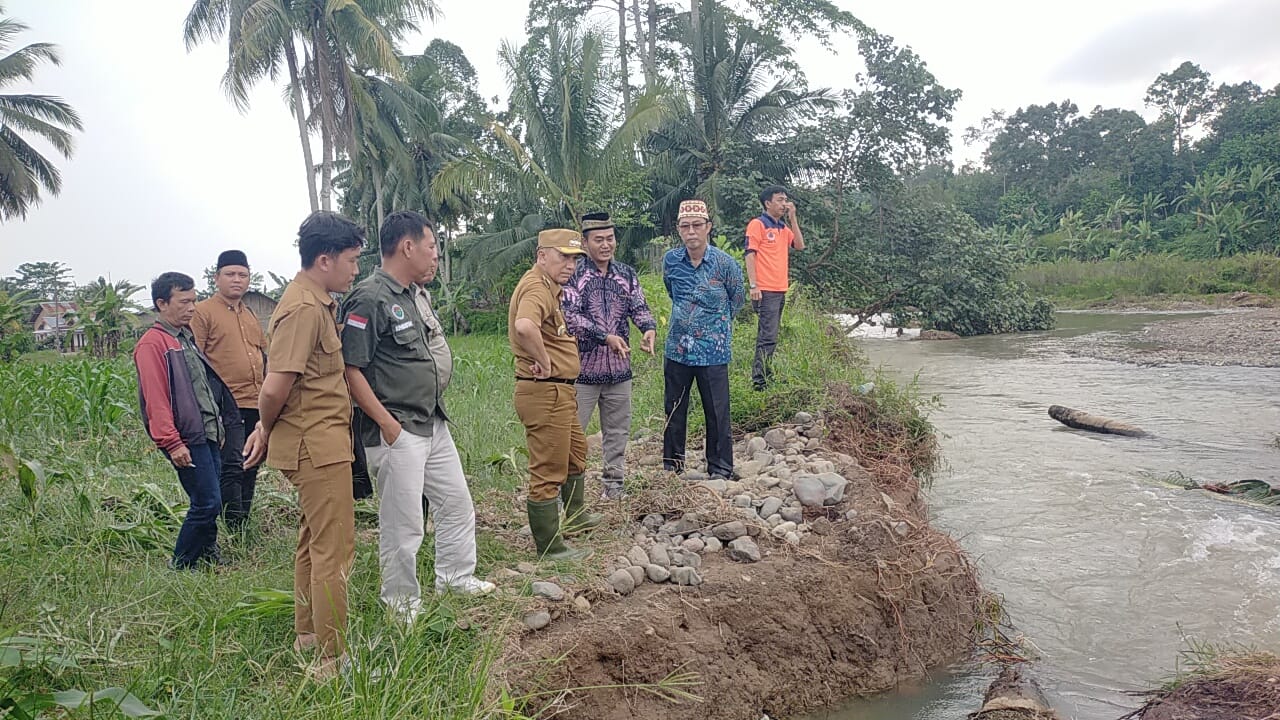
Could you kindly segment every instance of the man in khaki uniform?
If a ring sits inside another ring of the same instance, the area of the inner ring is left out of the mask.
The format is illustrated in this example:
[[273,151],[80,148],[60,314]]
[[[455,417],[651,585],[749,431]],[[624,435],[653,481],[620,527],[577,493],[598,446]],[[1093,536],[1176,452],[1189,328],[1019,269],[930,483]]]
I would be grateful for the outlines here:
[[257,316],[242,300],[249,287],[251,276],[245,252],[227,249],[218,256],[214,281],[217,291],[212,297],[196,304],[191,326],[198,347],[231,391],[242,418],[242,426],[228,426],[226,440],[223,445],[220,484],[224,518],[229,530],[241,530],[249,517],[256,486],[257,467],[242,468],[245,437],[258,423],[257,401],[265,374],[266,340]]
[[354,520],[352,491],[351,400],[344,377],[345,366],[336,315],[337,305],[330,294],[348,291],[358,272],[358,256],[363,243],[363,229],[337,213],[319,210],[307,218],[298,231],[302,269],[285,290],[271,320],[268,371],[258,401],[260,420],[246,444],[246,468],[266,457],[269,464],[283,471],[297,489],[302,518],[295,560],[295,650],[318,648],[321,657],[311,674],[321,680],[337,674],[344,659],[347,612],[347,580],[354,558]]
[[571,549],[563,543],[558,504],[563,501],[566,516],[563,531],[567,533],[588,529],[599,523],[599,518],[585,513],[583,488],[587,449],[585,437],[578,418],[575,383],[580,371],[577,342],[568,332],[561,308],[562,285],[570,278],[576,266],[577,257],[585,253],[580,235],[572,230],[559,229],[540,232],[535,265],[525,273],[514,290],[509,307],[509,340],[514,357],[516,384],[513,404],[526,431],[530,479],[527,508],[530,526],[539,556],[557,560],[585,559],[589,552]]

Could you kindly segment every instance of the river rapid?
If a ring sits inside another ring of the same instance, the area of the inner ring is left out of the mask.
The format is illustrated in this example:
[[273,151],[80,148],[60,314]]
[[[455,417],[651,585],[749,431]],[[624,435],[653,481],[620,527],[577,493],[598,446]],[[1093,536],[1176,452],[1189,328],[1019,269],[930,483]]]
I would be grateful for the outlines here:
[[[1168,486],[1156,479],[1178,471],[1199,481],[1280,480],[1280,368],[1185,366],[1144,367],[1078,356],[1080,343],[1134,337],[1147,325],[1184,314],[1061,313],[1056,331],[947,341],[857,340],[872,361],[905,382],[917,376],[921,392],[939,397],[943,405],[933,412],[947,463],[928,493],[935,526],[956,536],[977,561],[985,588],[1002,596],[1013,623],[1040,650],[1034,673],[1059,713],[1080,720],[1113,720],[1141,703],[1129,693],[1148,689],[1171,674],[1188,639],[1280,649],[1280,512]],[[826,720],[960,720],[979,707],[990,669],[963,665],[920,684],[816,716]],[[1050,404],[1061,404],[1136,424],[1154,435],[1143,440],[1069,430],[1046,416]]]

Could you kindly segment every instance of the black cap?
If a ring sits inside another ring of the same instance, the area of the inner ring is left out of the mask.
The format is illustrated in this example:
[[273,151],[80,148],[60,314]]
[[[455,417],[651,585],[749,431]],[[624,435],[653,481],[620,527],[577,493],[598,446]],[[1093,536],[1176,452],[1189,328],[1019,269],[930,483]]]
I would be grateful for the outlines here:
[[582,216],[582,229],[583,233],[593,230],[609,229],[615,227],[608,214],[604,212],[595,212],[586,214]]
[[216,268],[219,270],[226,266],[242,266],[248,268],[249,266],[245,253],[239,250],[228,250],[223,252],[218,256]]

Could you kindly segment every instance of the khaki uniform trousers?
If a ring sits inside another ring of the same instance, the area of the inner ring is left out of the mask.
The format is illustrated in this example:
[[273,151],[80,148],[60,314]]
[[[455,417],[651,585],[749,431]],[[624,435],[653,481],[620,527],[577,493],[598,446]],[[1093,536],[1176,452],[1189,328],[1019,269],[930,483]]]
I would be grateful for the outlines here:
[[319,651],[326,657],[336,657],[345,653],[347,624],[347,585],[354,559],[354,520],[351,465],[349,461],[334,463],[317,468],[312,465],[304,443],[298,469],[284,471],[287,478],[297,488],[302,518],[295,558],[294,590],[295,598],[295,631],[298,635],[315,633]]
[[530,476],[528,498],[534,502],[555,499],[568,475],[585,473],[587,450],[586,439],[579,421],[575,387],[565,383],[518,380],[515,387],[514,402],[517,414],[526,431]]

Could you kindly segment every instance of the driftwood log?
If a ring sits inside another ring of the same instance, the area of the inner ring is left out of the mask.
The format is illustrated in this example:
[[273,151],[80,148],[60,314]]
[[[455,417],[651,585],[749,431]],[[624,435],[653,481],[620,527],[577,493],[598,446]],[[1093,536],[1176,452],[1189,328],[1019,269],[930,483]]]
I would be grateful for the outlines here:
[[1055,713],[1036,682],[1022,673],[1017,666],[1006,666],[990,687],[985,696],[982,708],[968,717],[972,720],[1060,720],[1060,716]]
[[1068,427],[1102,433],[1134,437],[1144,437],[1149,434],[1137,426],[1089,414],[1083,411],[1073,409],[1058,405],[1051,405],[1048,410],[1049,416]]

